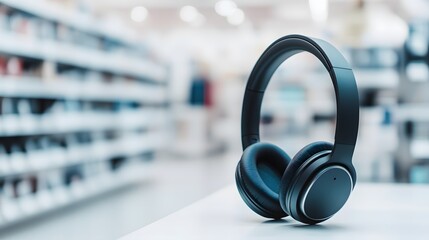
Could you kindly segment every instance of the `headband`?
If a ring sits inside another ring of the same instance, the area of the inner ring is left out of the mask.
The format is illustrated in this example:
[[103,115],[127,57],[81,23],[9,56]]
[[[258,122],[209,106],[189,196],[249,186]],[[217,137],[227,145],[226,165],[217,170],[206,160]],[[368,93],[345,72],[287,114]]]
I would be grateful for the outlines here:
[[280,64],[290,57],[301,52],[309,52],[318,58],[329,72],[335,91],[337,112],[336,119],[335,141],[332,155],[339,153],[342,157],[352,156],[357,137],[359,120],[359,98],[355,79],[351,68],[343,56],[337,49],[327,42],[319,39],[306,37],[299,35],[288,35],[277,40],[268,47],[257,62],[250,75],[246,88],[243,102],[241,128],[243,150],[252,144],[259,142],[260,138],[259,130],[261,106],[265,90],[273,74]]

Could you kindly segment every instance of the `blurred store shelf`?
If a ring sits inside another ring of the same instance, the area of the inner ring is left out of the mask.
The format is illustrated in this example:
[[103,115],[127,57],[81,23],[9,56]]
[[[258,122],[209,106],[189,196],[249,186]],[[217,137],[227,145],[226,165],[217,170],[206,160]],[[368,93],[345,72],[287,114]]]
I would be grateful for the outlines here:
[[357,84],[359,88],[366,88],[387,89],[394,89],[399,86],[400,78],[399,72],[395,69],[361,69],[357,68],[354,72],[356,78]]
[[168,100],[164,86],[150,84],[146,85],[135,83],[113,83],[91,82],[87,82],[67,80],[44,81],[38,77],[13,76],[3,76],[0,82],[0,96],[13,97],[61,99],[76,99],[94,101],[137,101],[149,104],[163,104]]
[[2,39],[0,43],[0,52],[38,59],[43,59],[71,65],[95,70],[111,72],[117,74],[129,75],[153,81],[164,81],[166,77],[166,71],[163,67],[146,60],[131,56],[115,53],[107,53],[99,50],[89,49],[65,43],[49,40],[42,40],[32,37],[4,32],[0,32]]
[[102,112],[62,113],[45,114],[41,116],[28,114],[24,116],[10,115],[0,116],[0,137],[4,137],[38,135],[47,135],[91,131],[118,130],[133,130],[154,127],[162,127],[167,121],[167,114],[165,110],[159,109],[145,109],[134,111],[124,111],[115,113],[107,112]]
[[113,26],[96,20],[91,15],[68,9],[63,8],[61,5],[53,4],[44,0],[38,0],[36,5],[33,0],[1,0],[0,2],[10,7],[15,8],[30,13],[39,17],[40,18],[62,23],[62,24],[73,27],[82,31],[93,33],[120,40],[131,44],[135,44],[136,40],[132,31],[122,28],[119,26]]
[[169,135],[167,130],[170,120],[167,91],[168,69],[162,60],[154,57],[149,49],[135,37],[134,31],[129,28],[95,18],[90,12],[84,11],[77,6],[66,7],[52,1],[0,0],[0,222],[0,229],[25,219],[60,208],[149,177],[148,160],[153,159],[155,153],[165,148]]
[[124,137],[111,141],[100,141],[89,144],[72,146],[65,149],[59,148],[55,148],[35,150],[28,150],[27,153],[17,153],[9,155],[4,154],[0,155],[0,178],[5,177],[9,177],[19,175],[29,175],[58,168],[64,168],[72,165],[87,164],[92,162],[105,161],[118,156],[129,158],[137,157],[147,152],[152,152],[164,147],[163,136],[157,132],[148,134]]
[[45,214],[71,204],[75,204],[90,198],[125,186],[146,179],[150,178],[151,174],[146,164],[133,164],[113,174],[106,173],[106,174],[95,176],[83,182],[74,183],[67,188],[57,188],[57,189],[41,191],[36,194],[30,194],[25,196],[21,196],[18,200],[7,201],[3,200],[1,207],[2,214],[0,217],[0,229],[11,225],[20,221],[35,217],[36,215]]

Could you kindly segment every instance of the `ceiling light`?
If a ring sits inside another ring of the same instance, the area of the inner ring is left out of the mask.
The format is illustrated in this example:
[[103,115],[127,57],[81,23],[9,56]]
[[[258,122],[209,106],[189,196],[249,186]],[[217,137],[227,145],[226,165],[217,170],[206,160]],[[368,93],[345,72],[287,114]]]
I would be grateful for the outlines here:
[[311,15],[314,21],[317,22],[324,22],[327,20],[328,16],[328,0],[309,0],[309,4]]
[[215,10],[218,15],[226,17],[229,16],[233,14],[237,8],[237,6],[233,1],[229,0],[220,0],[222,1],[218,1],[215,5]]
[[198,19],[198,17],[200,14],[196,8],[188,5],[189,6],[185,6],[180,9],[180,18],[185,22],[189,23],[194,21]]
[[239,25],[243,23],[245,19],[245,15],[243,11],[242,10],[237,8],[232,14],[227,17],[227,21],[232,25],[238,26]]
[[136,22],[142,22],[146,19],[148,14],[148,10],[145,7],[141,6],[137,6],[132,9],[130,15],[131,19]]

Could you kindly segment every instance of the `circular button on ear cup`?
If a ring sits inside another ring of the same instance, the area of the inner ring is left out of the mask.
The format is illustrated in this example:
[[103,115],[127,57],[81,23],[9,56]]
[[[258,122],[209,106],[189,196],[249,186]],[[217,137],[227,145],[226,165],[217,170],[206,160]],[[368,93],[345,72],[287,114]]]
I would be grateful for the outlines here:
[[294,182],[300,172],[300,168],[309,161],[318,159],[320,157],[325,156],[331,152],[333,148],[333,144],[326,142],[319,141],[321,142],[315,142],[308,145],[301,149],[295,156],[285,171],[281,180],[281,183],[279,191],[279,202],[283,210],[294,218],[301,221],[300,219],[297,219],[297,216],[294,216],[290,209],[290,204],[287,204],[287,202],[290,192],[294,186]]
[[287,216],[280,206],[278,197],[280,182],[284,171],[290,163],[290,157],[281,149],[273,144],[265,143],[255,143],[245,149],[236,170],[236,182],[239,193],[247,205],[256,213],[264,217],[278,219]]

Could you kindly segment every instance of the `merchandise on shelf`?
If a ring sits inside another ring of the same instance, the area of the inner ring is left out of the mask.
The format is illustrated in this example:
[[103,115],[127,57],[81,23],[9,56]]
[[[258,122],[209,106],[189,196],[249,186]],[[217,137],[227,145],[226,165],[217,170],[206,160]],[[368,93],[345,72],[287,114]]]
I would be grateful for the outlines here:
[[[167,113],[166,75],[164,66],[154,61],[144,46],[125,37],[127,31],[114,33],[94,22],[93,16],[86,16],[91,11],[68,11],[48,1],[41,1],[37,4],[28,4],[27,0],[5,0],[0,3],[0,32],[2,36],[0,43],[0,228],[34,215],[52,210],[125,185],[144,177],[147,166],[143,160],[150,158],[166,143],[163,129],[168,121]],[[85,24],[62,15],[86,18]]]

